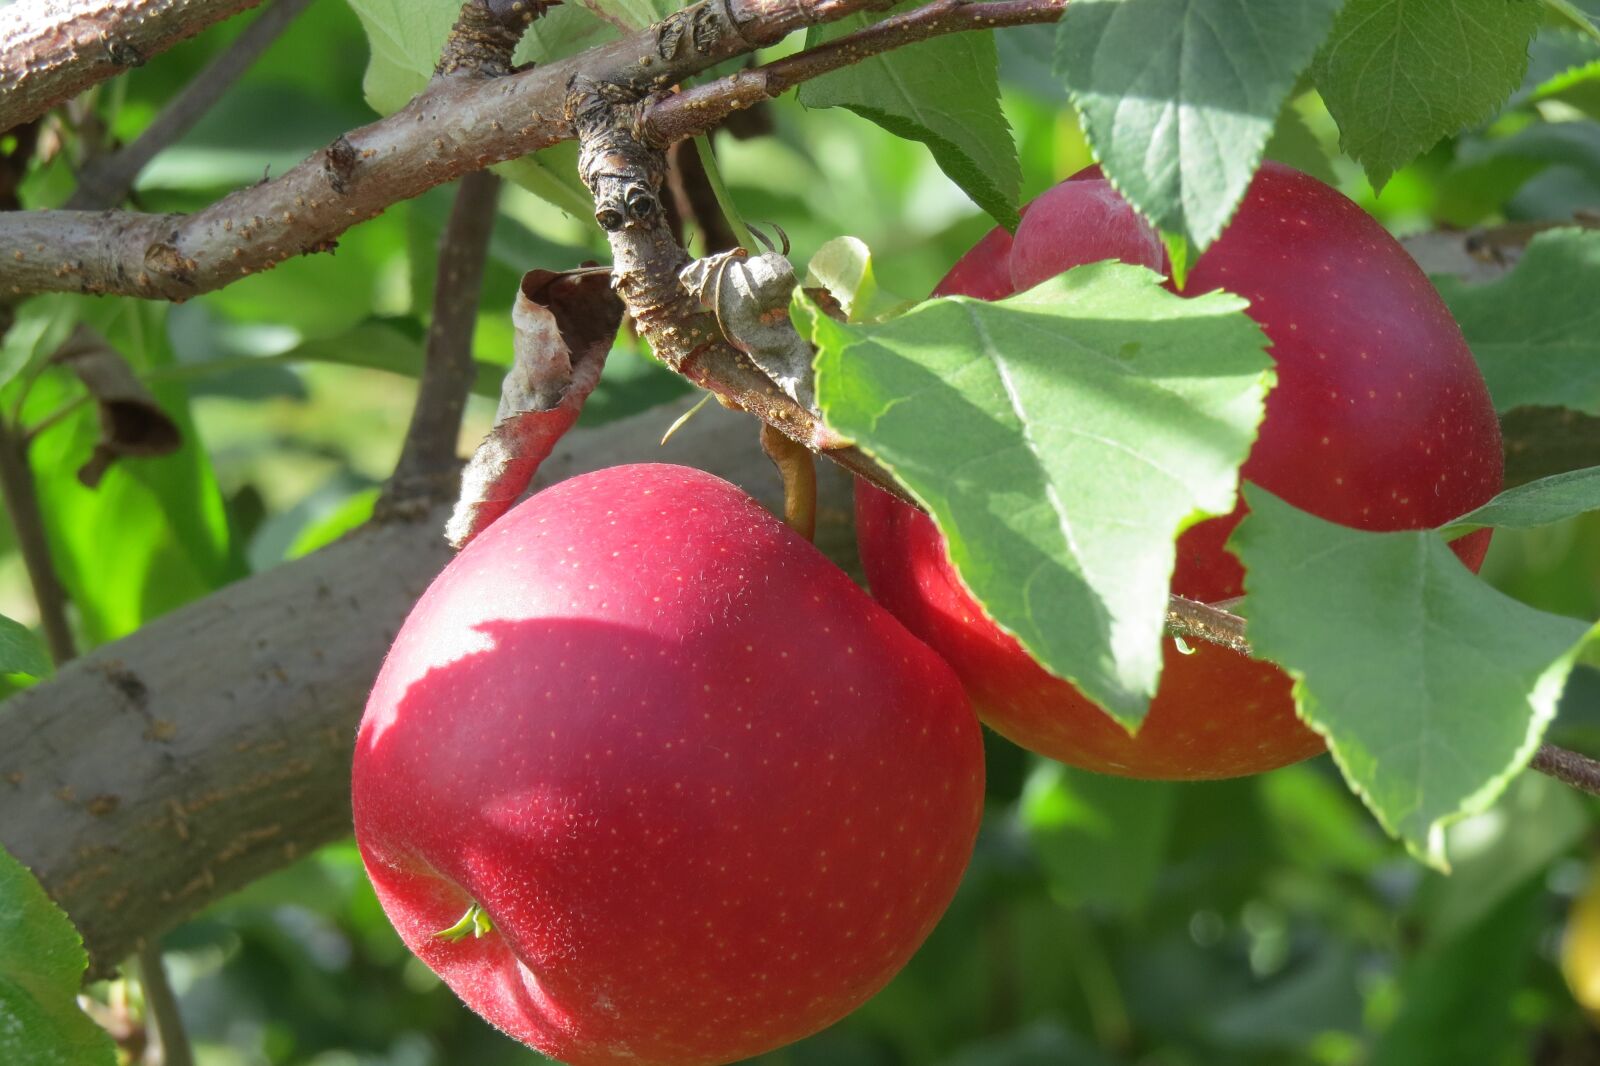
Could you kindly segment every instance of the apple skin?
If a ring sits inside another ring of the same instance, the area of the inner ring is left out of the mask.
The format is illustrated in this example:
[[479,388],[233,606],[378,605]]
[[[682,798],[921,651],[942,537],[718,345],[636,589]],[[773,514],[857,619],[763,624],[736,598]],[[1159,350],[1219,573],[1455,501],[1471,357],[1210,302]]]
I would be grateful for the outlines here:
[[[639,464],[579,476],[538,493],[481,533],[432,583],[402,627],[378,677],[359,730],[352,777],[355,835],[377,895],[405,943],[475,1011],[512,1037],[574,1066],[725,1064],[789,1043],[832,1023],[865,1001],[905,964],[946,908],[970,856],[982,809],[983,766],[979,725],[952,670],[816,550],[735,487],[699,470]],[[475,901],[495,926],[483,938],[439,939]]]
[[[1190,272],[1184,296],[1225,288],[1250,300],[1248,312],[1270,337],[1279,377],[1258,439],[1242,475],[1309,513],[1359,529],[1397,530],[1435,527],[1489,500],[1501,489],[1503,464],[1498,422],[1483,379],[1456,324],[1422,271],[1380,224],[1330,186],[1285,166],[1268,163],[1258,173],[1233,222]],[[1273,666],[1197,641],[1187,656],[1168,643],[1161,685],[1141,730],[1131,737],[1069,684],[1049,674],[986,617],[961,583],[931,519],[863,482],[856,489],[858,540],[873,595],[955,667],[984,722],[1020,745],[1063,762],[1101,772],[1142,778],[1211,779],[1263,772],[1317,754],[1325,745],[1294,714],[1290,680]],[[988,236],[953,268],[936,293],[997,299],[1078,265],[1115,257],[1164,271],[1166,258],[1158,238],[1093,167],[1036,197],[1012,241]],[[1215,602],[1242,595],[1243,568],[1223,545],[1244,514],[1243,504],[1230,515],[1196,524],[1179,538],[1172,590],[1193,599]],[[1453,542],[1458,556],[1475,571],[1481,564],[1492,532],[1483,530]]]

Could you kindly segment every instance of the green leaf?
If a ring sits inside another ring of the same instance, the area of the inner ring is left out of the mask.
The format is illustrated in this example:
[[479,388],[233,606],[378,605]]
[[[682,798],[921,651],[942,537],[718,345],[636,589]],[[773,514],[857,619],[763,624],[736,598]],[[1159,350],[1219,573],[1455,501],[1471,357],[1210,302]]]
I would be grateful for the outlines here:
[[1434,531],[1374,533],[1349,529],[1301,512],[1254,485],[1246,485],[1245,496],[1251,510],[1229,543],[1245,564],[1249,636],[1256,653],[1283,666],[1294,678],[1300,716],[1324,737],[1352,789],[1362,796],[1381,824],[1421,859],[1444,869],[1445,826],[1489,806],[1532,754],[1554,712],[1567,676],[1592,639],[1585,623],[1523,606],[1474,577]]
[[1585,64],[1573,67],[1549,78],[1538,86],[1528,98],[1530,102],[1559,101],[1577,109],[1592,119],[1600,119],[1600,59]]
[[1556,16],[1576,31],[1600,43],[1600,30],[1585,12],[1570,0],[1542,0],[1546,7]]
[[351,494],[345,501],[323,517],[309,524],[297,535],[285,554],[287,560],[302,557],[330,544],[363,525],[370,519],[381,492],[374,487]]
[[0,341],[0,386],[4,386],[26,368],[37,365],[58,349],[70,334],[77,321],[77,307],[69,296],[49,295],[26,301],[17,309],[15,320]]
[[684,5],[676,0],[581,0],[582,6],[595,16],[623,30],[637,30],[660,20]]
[[1348,0],[1314,69],[1317,86],[1340,128],[1343,149],[1363,165],[1373,185],[1381,189],[1394,171],[1447,136],[1488,119],[1518,86],[1528,63],[1528,47],[1543,18],[1542,6],[1530,0]]
[[[616,24],[601,17],[587,3],[567,2],[548,10],[531,25],[516,53],[517,61],[546,63],[571,56],[593,47],[616,39],[621,35]],[[667,4],[670,8],[679,5]]]
[[871,251],[864,242],[855,237],[843,236],[829,241],[820,247],[808,263],[805,284],[809,287],[824,287],[839,303],[849,321],[856,322],[881,319],[904,312],[911,306],[912,302],[881,288],[874,270]]
[[1252,0],[1103,0],[1068,4],[1057,33],[1057,70],[1083,119],[1085,132],[1109,180],[1162,231],[1187,237],[1199,254],[1221,233],[1243,197],[1286,101],[1328,32],[1342,0],[1300,0],[1294,3],[1263,3]]
[[541,199],[578,219],[592,219],[595,209],[592,197],[577,174],[577,141],[569,141],[495,166],[495,171]]
[[[307,341],[281,354],[248,361],[259,364],[318,362],[382,370],[414,378],[421,376],[426,356],[423,341],[396,324],[380,318],[372,318],[341,335]],[[479,361],[472,389],[474,394],[493,399],[498,399],[505,367]]]
[[88,962],[80,937],[65,914],[51,901],[30,872],[0,847],[0,1062],[31,1066],[113,1066],[117,1058],[110,1036],[79,1009],[75,1000]]
[[0,615],[0,674],[19,673],[38,678],[48,676],[51,672],[51,661],[48,653],[39,638],[26,626],[4,615]]
[[[216,589],[247,572],[244,562],[231,543],[222,499],[207,455],[190,414],[187,390],[180,381],[152,381],[151,392],[179,428],[183,444],[176,453],[158,458],[132,458],[116,461],[95,490],[84,487],[71,473],[85,461],[100,433],[96,416],[87,405],[34,441],[29,454],[50,536],[53,560],[79,616],[82,634],[94,645],[128,634],[149,619]],[[81,318],[93,325],[142,374],[174,368],[165,328],[168,307],[134,300],[83,302]],[[81,387],[59,369],[38,380],[29,396],[29,422],[81,393]]]
[[454,0],[350,0],[350,5],[357,14],[367,34],[370,46],[370,60],[362,83],[367,102],[382,115],[397,111],[426,86],[440,54],[444,42],[460,11],[460,4]]
[[1508,528],[1531,528],[1556,523],[1600,508],[1600,466],[1554,475],[1507,490],[1486,504],[1452,522],[1441,531],[1448,537],[1487,527]]
[[1439,279],[1441,291],[1481,367],[1497,411],[1503,412],[1522,406],[1561,406],[1600,416],[1600,299],[1600,232],[1565,227],[1536,235],[1515,270],[1492,283],[1470,286],[1453,279]]
[[1337,185],[1338,179],[1328,152],[1311,128],[1302,114],[1291,103],[1285,107],[1264,150],[1264,157],[1293,167],[1330,185]]
[[885,324],[839,324],[802,302],[796,310],[818,349],[817,393],[828,424],[882,461],[935,517],[963,580],[998,624],[1013,634],[1051,672],[1070,679],[1128,727],[1140,723],[1158,682],[1165,608],[1177,534],[1203,517],[1227,513],[1234,506],[1238,466],[1250,449],[1272,375],[1259,329],[1243,312],[1244,300],[1222,292],[1184,300],[1163,289],[1160,277],[1137,266],[1105,263],[1082,267],[997,303],[958,298],[930,301]]
[[[809,108],[843,107],[875,123],[897,136],[926,144],[939,166],[976,204],[1008,229],[1017,226],[1021,168],[1010,127],[1000,107],[997,53],[992,33],[965,33],[939,37],[879,55],[802,84],[797,97]],[[854,16],[808,31],[807,46],[819,45],[885,17]]]
[[1124,911],[1136,911],[1144,907],[1164,863],[1177,795],[1172,784],[1107,776],[1073,769],[1052,760],[1040,760],[1026,781],[1018,812],[1035,854],[1048,875],[1052,888],[1065,900]]

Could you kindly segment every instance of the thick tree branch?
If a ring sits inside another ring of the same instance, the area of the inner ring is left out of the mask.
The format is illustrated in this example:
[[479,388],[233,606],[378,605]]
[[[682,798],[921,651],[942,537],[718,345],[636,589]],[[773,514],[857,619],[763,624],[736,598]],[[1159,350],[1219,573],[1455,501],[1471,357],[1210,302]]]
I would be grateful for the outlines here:
[[[386,498],[392,502],[418,495],[416,488],[426,486],[420,494],[454,497],[458,439],[463,411],[477,372],[471,348],[489,242],[496,215],[500,178],[483,170],[462,178],[440,245],[431,321],[426,343],[426,359],[411,420]],[[448,486],[441,482],[442,475],[450,475]]]
[[541,149],[574,135],[563,114],[568,82],[581,74],[609,83],[662,90],[719,62],[773,43],[797,28],[886,4],[883,0],[700,0],[649,28],[557,63],[499,78],[439,78],[395,115],[344,135],[279,178],[237,192],[192,216],[40,210],[0,218],[0,296],[15,297],[56,290],[183,300],[301,254],[330,250],[337,235],[391,205],[476,170]]
[[98,210],[114,207],[126,199],[142,169],[161,151],[181,138],[253,64],[309,4],[312,0],[275,0],[236,39],[178,92],[134,141],[112,153],[92,160],[79,176],[79,186],[65,206],[71,210]]
[[131,68],[214,23],[255,6],[261,0],[19,0],[0,11],[0,132],[35,118],[88,87]]
[[[8,699],[0,718],[0,843],[31,868],[80,929],[100,975],[134,949],[212,902],[318,846],[350,833],[349,770],[356,725],[373,678],[402,619],[450,554],[439,533],[450,506],[441,504],[412,519],[370,525],[322,551],[236,584],[152,622],[137,633],[88,653],[48,681]],[[661,432],[693,399],[600,428],[573,432],[540,469],[539,485],[619,463],[651,461],[695,465],[730,479],[781,513],[781,487],[742,417],[710,406],[659,448]],[[850,479],[835,467],[820,469],[819,548],[855,570]]]
[[808,50],[661,99],[645,113],[643,135],[654,144],[665,145],[714,130],[732,113],[778,96],[804,82],[890,50],[949,33],[1057,21],[1068,0],[936,0],[930,4],[891,17]]

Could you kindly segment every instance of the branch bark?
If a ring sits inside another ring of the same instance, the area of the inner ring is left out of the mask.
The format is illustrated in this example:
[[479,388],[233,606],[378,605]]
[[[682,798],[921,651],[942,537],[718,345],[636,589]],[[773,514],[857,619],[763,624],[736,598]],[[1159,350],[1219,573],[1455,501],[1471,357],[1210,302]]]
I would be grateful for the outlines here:
[[58,291],[126,295],[180,301],[269,268],[292,256],[330,250],[337,235],[395,203],[487,166],[535,151],[574,136],[563,112],[568,83],[580,73],[602,81],[664,89],[715,64],[778,41],[794,29],[887,4],[885,0],[701,0],[649,28],[559,62],[499,78],[439,77],[397,114],[344,135],[279,178],[241,190],[192,215],[34,211],[0,218],[0,295],[15,297]]
[[[385,500],[394,502],[421,487],[423,496],[453,497],[458,464],[456,450],[462,416],[476,373],[472,345],[488,248],[496,214],[500,178],[484,170],[463,177],[441,240],[425,363],[410,424]],[[449,485],[440,483],[447,474]]]
[[41,624],[52,659],[58,666],[76,656],[76,644],[67,614],[67,596],[53,565],[43,515],[39,508],[33,475],[27,453],[29,440],[20,428],[9,426],[0,417],[0,497],[10,518],[39,611]]
[[182,137],[253,64],[309,4],[311,0],[276,0],[176,95],[134,141],[112,153],[92,160],[80,175],[78,187],[65,206],[72,210],[98,210],[114,207],[127,198],[140,172],[159,152]]
[[714,130],[733,113],[778,96],[804,82],[891,50],[947,33],[1057,21],[1068,0],[937,0],[930,4],[891,17],[808,50],[664,98],[647,110],[643,123],[644,137],[655,144],[665,145]]
[[256,6],[261,0],[21,0],[0,11],[0,131],[35,118],[90,86],[131,68],[214,23]]

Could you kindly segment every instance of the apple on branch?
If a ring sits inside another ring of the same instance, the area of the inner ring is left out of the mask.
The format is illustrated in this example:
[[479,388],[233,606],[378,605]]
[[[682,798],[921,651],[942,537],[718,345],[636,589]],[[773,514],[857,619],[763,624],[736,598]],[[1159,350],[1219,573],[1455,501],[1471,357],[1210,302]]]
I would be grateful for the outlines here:
[[684,467],[638,464],[572,478],[532,497],[481,533],[435,580],[404,623],[375,685],[358,736],[352,781],[356,837],[379,899],[407,945],[475,1011],[512,1036],[572,1066],[724,1064],[812,1034],[860,1005],[904,965],[945,909],[968,862],[982,810],[983,764],[978,724],[952,670],[811,545],[726,481]]
[[[1278,380],[1242,477],[1321,517],[1364,530],[1400,530],[1436,527],[1490,500],[1502,486],[1500,429],[1484,381],[1456,324],[1424,273],[1377,221],[1324,182],[1270,162],[1258,172],[1232,223],[1189,272],[1185,296],[1223,288],[1249,299],[1248,312],[1271,338]],[[864,482],[857,483],[858,540],[875,597],[952,663],[985,723],[1025,747],[1073,765],[1125,776],[1172,779],[1222,778],[1270,770],[1321,752],[1324,743],[1296,718],[1289,677],[1271,665],[1207,643],[1166,650],[1162,683],[1140,730],[1131,736],[1068,683],[1047,673],[1007,634],[990,622],[959,580],[932,519]],[[997,228],[960,259],[934,292],[994,301],[1075,266],[1116,258],[1166,272],[1161,239],[1093,167],[1048,190],[1029,205],[1014,238]],[[1172,592],[1212,603],[1241,596],[1243,571],[1224,543],[1243,515],[1241,508],[1190,528],[1179,538]],[[1473,570],[1481,565],[1492,531],[1485,529],[1454,541],[1455,552]]]

